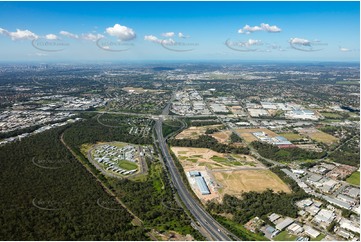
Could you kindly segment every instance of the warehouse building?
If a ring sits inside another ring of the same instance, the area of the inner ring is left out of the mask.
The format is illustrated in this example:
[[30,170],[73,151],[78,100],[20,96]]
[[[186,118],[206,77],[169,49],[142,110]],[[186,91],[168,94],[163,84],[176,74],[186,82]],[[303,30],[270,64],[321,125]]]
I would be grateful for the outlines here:
[[326,223],[328,225],[334,220],[336,216],[333,211],[325,209],[321,209],[314,218],[314,222],[319,223]]
[[294,222],[294,220],[290,218],[287,218],[285,219],[276,225],[276,229],[280,230],[281,231],[286,228]]
[[201,175],[199,171],[198,171],[189,171],[189,175],[192,177],[202,176]]
[[206,195],[210,194],[210,191],[203,177],[201,176],[197,176],[196,175],[195,180],[200,191],[202,195]]
[[280,217],[281,219],[281,216],[275,213],[272,213],[272,214],[268,216],[269,220],[273,223],[275,223],[275,221],[279,219]]
[[313,238],[315,238],[319,236],[320,234],[321,233],[311,227],[306,225],[304,227],[305,230],[304,231],[305,233]]

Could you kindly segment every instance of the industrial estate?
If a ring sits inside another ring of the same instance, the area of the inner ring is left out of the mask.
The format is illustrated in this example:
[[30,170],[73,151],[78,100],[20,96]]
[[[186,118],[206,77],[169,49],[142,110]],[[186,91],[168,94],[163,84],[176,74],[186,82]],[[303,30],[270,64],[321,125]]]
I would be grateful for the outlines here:
[[9,241],[360,241],[360,37],[360,2],[350,1],[105,1],[0,2],[0,240]]
[[[171,65],[164,67],[150,65],[138,66],[139,72],[149,73],[139,81],[137,73],[118,70],[119,66],[112,66],[105,71],[100,68],[77,67],[88,82],[67,82],[55,90],[51,87],[58,84],[57,71],[67,71],[70,79],[77,75],[65,67],[54,65],[26,66],[3,66],[2,103],[0,153],[14,160],[28,153],[17,152],[13,159],[6,150],[27,149],[40,152],[30,155],[33,172],[23,174],[31,180],[34,173],[44,177],[42,172],[55,177],[62,171],[84,169],[112,198],[93,201],[103,209],[130,214],[130,228],[141,229],[142,238],[164,240],[359,240],[360,199],[359,140],[359,90],[358,81],[344,83],[333,76],[338,76],[344,80],[357,80],[359,76],[358,66],[350,65],[333,73],[333,66],[321,67],[315,66],[308,72],[296,71],[304,65],[278,65],[273,72],[263,72],[253,65],[209,66],[207,71],[196,65],[190,66],[179,64],[176,68]],[[42,202],[35,203],[37,209],[63,211],[67,205],[55,197],[48,201],[42,196]],[[49,154],[43,154],[40,140],[49,140]],[[294,70],[286,91],[282,80],[290,75],[289,69]],[[36,73],[29,80],[22,72]],[[47,81],[41,76],[50,74],[54,77]],[[57,154],[59,145],[64,148],[63,155]],[[313,82],[306,81],[310,71]],[[15,96],[9,89],[18,89]],[[316,76],[319,83],[314,84]],[[24,169],[30,164],[25,162]]]

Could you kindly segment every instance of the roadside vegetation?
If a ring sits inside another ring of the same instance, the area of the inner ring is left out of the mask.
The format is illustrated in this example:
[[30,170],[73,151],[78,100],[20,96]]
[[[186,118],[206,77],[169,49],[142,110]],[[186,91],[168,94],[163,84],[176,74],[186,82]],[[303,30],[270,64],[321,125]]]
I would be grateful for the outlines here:
[[197,139],[173,139],[169,140],[170,145],[174,146],[185,147],[206,148],[208,148],[220,153],[226,153],[245,154],[249,154],[249,149],[246,147],[236,147],[225,144],[219,143],[214,137],[207,135],[202,135]]

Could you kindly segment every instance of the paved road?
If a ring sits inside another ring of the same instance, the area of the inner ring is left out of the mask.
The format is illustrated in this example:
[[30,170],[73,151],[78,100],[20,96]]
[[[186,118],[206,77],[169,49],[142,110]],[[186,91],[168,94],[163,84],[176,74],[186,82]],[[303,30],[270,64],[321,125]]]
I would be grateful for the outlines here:
[[176,91],[177,92],[180,85],[179,84],[175,87],[177,88],[173,91],[171,98],[168,102],[165,108],[163,109],[162,114],[163,115],[168,115],[169,113],[170,107],[172,103],[175,99],[176,95]]
[[231,234],[228,231],[216,222],[216,220],[203,209],[199,203],[195,200],[187,189],[181,178],[181,177],[172,157],[171,156],[162,133],[162,121],[161,117],[156,123],[155,127],[158,140],[159,144],[163,157],[172,179],[174,185],[181,199],[187,208],[192,214],[196,219],[202,228],[206,230],[209,235],[210,239],[220,241],[229,241],[232,239],[227,235]]

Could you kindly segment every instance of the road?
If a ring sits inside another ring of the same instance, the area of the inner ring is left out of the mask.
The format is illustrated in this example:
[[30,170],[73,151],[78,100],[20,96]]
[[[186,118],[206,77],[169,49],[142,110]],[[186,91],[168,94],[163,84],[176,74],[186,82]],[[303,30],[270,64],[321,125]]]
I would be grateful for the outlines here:
[[183,182],[181,178],[180,174],[170,153],[166,144],[162,131],[162,118],[159,118],[156,122],[155,129],[161,151],[165,162],[172,179],[174,186],[178,192],[179,196],[187,208],[192,214],[196,219],[201,227],[206,230],[209,235],[210,239],[220,241],[230,241],[231,239],[228,235],[230,234],[227,230],[220,225],[215,219],[204,210],[201,206],[192,196]]
[[166,106],[163,110],[162,115],[168,115],[169,113],[170,107],[173,101],[175,100],[176,94],[178,90],[180,85],[178,83],[176,87],[176,88],[173,92],[171,97]]

